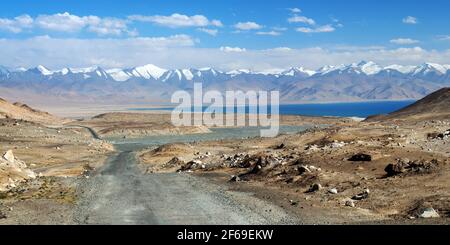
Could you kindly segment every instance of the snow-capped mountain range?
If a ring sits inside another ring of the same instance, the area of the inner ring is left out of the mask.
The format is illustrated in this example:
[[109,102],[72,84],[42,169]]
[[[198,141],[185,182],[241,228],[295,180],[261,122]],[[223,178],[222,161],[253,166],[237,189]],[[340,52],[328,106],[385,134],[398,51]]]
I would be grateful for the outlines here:
[[450,86],[450,65],[444,65],[432,63],[426,63],[416,66],[405,66],[397,65],[381,66],[373,62],[364,62],[335,66],[325,66],[315,71],[306,69],[302,67],[294,67],[287,69],[275,69],[264,71],[254,71],[243,69],[228,71],[222,71],[212,68],[164,69],[151,64],[127,69],[104,69],[100,67],[76,68],[66,68],[58,70],[51,70],[42,65],[29,69],[21,68],[9,69],[0,65],[0,88],[6,88],[9,94],[15,94],[22,91],[49,96],[61,96],[65,98],[82,96],[94,99],[123,98],[124,94],[128,100],[151,101],[167,101],[171,92],[181,89],[191,89],[194,82],[203,82],[205,89],[226,90],[232,89],[249,90],[280,90],[282,96],[281,100],[286,102],[317,101],[337,101],[383,99],[414,99],[419,98],[441,87]]

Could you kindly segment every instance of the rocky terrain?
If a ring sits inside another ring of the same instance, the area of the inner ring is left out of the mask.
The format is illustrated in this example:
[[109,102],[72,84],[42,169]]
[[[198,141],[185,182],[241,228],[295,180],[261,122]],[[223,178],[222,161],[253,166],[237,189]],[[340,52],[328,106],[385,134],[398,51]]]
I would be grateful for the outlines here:
[[48,125],[57,125],[61,126],[64,123],[69,121],[62,119],[45,112],[39,111],[28,106],[28,105],[17,102],[12,104],[5,100],[0,97],[0,119],[9,118],[34,122],[43,124]]
[[67,177],[78,177],[102,165],[110,153],[114,151],[113,146],[105,141],[94,138],[91,132],[85,128],[62,125],[68,121],[46,113],[38,111],[20,104],[11,104],[2,100],[0,106],[0,111],[6,116],[0,120],[0,180],[0,212],[5,216],[9,209],[14,206],[29,214],[28,218],[33,217],[41,219],[47,214],[35,205],[43,205],[49,208],[53,207],[57,208],[61,207],[59,201],[64,200],[71,200],[73,191],[70,185],[61,184]]
[[[269,200],[275,199],[287,206],[295,212],[308,216],[315,215],[304,211],[320,208],[320,217],[341,218],[343,222],[382,223],[448,223],[450,215],[450,193],[448,188],[450,171],[450,117],[441,117],[437,120],[422,118],[429,111],[411,108],[429,108],[435,110],[433,105],[437,104],[443,114],[449,115],[449,107],[440,107],[450,101],[442,94],[449,93],[447,89],[431,95],[418,102],[407,109],[393,113],[388,119],[376,117],[368,121],[333,124],[324,129],[313,129],[294,135],[285,135],[268,139],[252,139],[176,144],[165,145],[154,149],[142,151],[139,155],[142,163],[141,168],[150,173],[171,171],[221,174],[224,185],[227,181],[238,189],[244,189],[253,186],[261,186],[273,188],[273,195],[264,196]],[[405,118],[404,110],[409,110],[408,119],[414,118],[414,120],[392,120]],[[402,114],[397,118],[392,116]]]
[[430,120],[434,120],[445,119],[450,117],[450,88],[443,88],[437,91],[436,91],[422,99],[411,105],[388,115],[374,116],[366,121],[389,120],[406,120],[411,121]]
[[[177,138],[169,144],[119,144],[115,148],[101,137],[119,138],[185,134],[202,133],[211,134],[214,128],[175,128],[169,124],[170,114],[144,113],[107,113],[88,119],[73,121],[56,126],[62,119],[47,123],[24,120],[7,110],[8,116],[0,120],[0,189],[0,224],[100,224],[104,223],[125,224],[186,224],[219,223],[217,210],[226,208],[234,217],[222,221],[231,224],[264,224],[268,223],[287,224],[447,224],[450,219],[450,193],[448,187],[450,179],[450,121],[448,89],[442,89],[404,109],[386,116],[375,116],[363,121],[344,118],[320,117],[281,116],[281,124],[288,126],[311,126],[307,130],[297,133],[286,133],[274,138],[237,137],[232,139],[178,142]],[[196,205],[181,206],[179,200]],[[5,108],[16,108],[9,103]]]

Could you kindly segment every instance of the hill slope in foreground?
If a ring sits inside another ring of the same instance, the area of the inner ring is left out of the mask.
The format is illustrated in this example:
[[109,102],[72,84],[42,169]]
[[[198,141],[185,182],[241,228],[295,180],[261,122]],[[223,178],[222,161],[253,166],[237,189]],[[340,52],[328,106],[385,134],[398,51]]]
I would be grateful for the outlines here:
[[435,92],[434,92],[413,104],[384,116],[384,115],[375,116],[367,119],[367,121],[388,120],[398,119],[413,120],[442,119],[446,119],[450,118],[450,88],[443,88]]

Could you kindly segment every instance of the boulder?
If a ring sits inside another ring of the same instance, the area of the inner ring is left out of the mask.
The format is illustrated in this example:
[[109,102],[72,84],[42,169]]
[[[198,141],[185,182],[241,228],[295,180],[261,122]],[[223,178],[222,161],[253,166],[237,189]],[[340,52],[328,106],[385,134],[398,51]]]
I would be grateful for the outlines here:
[[348,200],[345,202],[345,206],[351,207],[354,208],[356,206],[354,201],[352,200]]
[[372,161],[372,156],[367,154],[361,153],[357,153],[359,154],[354,155],[347,160],[351,161],[355,161],[356,163],[356,161],[367,162]]
[[332,188],[327,191],[331,194],[338,194],[338,190],[336,188]]
[[12,163],[15,162],[15,158],[13,153],[12,150],[8,150],[3,156],[4,159]]
[[356,195],[351,198],[353,200],[357,200],[357,201],[366,199],[368,198],[370,193],[369,189],[365,189],[363,192]]
[[387,174],[387,176],[393,176],[401,174],[409,173],[410,174],[420,174],[429,173],[434,171],[438,169],[439,167],[438,160],[434,159],[430,161],[411,161],[407,159],[400,159],[402,160],[397,160],[397,163],[386,166],[385,171]]
[[317,183],[313,183],[315,184],[311,185],[307,192],[312,193],[312,192],[316,192],[322,189],[322,188],[321,184]]
[[240,177],[236,175],[232,175],[229,181],[230,182],[237,182],[241,181]]
[[301,165],[303,166],[299,166],[297,169],[299,174],[301,175],[305,173],[310,173],[311,171],[308,167],[308,166]]
[[439,218],[440,216],[439,214],[435,209],[431,208],[426,208],[424,209],[420,212],[418,216],[420,217],[418,218]]
[[384,169],[388,176],[393,176],[406,172],[409,166],[409,163],[410,161],[406,159],[402,160],[398,160],[397,163],[393,164],[388,164],[385,169]]

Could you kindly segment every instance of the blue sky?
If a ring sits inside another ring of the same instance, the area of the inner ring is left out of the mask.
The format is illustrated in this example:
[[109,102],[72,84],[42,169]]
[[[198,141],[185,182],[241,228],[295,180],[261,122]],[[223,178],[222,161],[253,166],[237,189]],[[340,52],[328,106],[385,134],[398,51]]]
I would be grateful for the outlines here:
[[163,0],[153,1],[55,1],[45,0],[35,1],[15,0],[7,3],[3,2],[0,11],[0,44],[7,48],[0,49],[0,64],[12,67],[19,66],[31,66],[43,63],[55,69],[67,66],[81,66],[98,65],[106,67],[126,67],[147,63],[152,63],[169,68],[211,66],[223,69],[245,68],[258,70],[302,66],[313,69],[323,65],[336,65],[343,62],[356,62],[360,59],[371,60],[387,65],[394,63],[409,65],[426,62],[450,63],[450,18],[448,14],[450,3],[445,0],[424,1],[382,0],[375,1],[363,0],[311,0],[219,1],[198,0],[188,1]]

